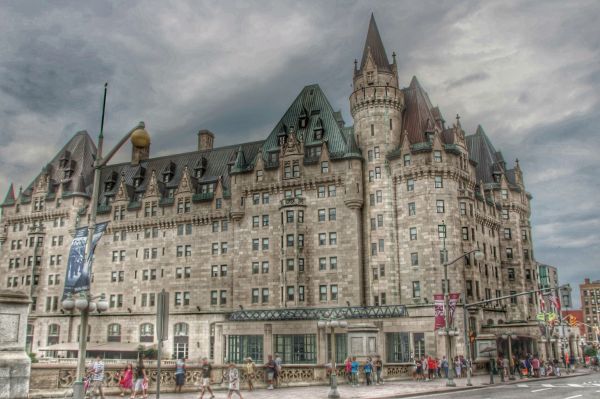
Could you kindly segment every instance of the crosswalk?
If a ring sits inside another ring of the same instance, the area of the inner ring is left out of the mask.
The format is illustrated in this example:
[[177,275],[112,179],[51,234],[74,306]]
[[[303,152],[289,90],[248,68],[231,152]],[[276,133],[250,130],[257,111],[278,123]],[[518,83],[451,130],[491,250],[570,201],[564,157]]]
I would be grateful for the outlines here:
[[540,392],[551,389],[556,388],[600,388],[600,380],[595,380],[593,381],[588,381],[580,383],[551,383],[533,384],[521,383],[516,385],[517,388],[526,389],[532,389],[531,392],[533,393]]

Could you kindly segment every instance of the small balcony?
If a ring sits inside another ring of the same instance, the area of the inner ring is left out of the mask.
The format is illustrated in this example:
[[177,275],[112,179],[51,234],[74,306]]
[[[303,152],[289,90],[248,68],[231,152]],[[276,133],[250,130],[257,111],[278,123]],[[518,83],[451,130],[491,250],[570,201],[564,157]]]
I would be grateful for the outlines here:
[[205,193],[197,193],[192,196],[192,200],[193,202],[197,202],[212,201],[212,200],[214,197],[214,192],[209,192]]
[[302,197],[293,197],[289,198],[285,198],[281,200],[281,208],[286,207],[302,206],[303,208],[305,205],[305,199]]

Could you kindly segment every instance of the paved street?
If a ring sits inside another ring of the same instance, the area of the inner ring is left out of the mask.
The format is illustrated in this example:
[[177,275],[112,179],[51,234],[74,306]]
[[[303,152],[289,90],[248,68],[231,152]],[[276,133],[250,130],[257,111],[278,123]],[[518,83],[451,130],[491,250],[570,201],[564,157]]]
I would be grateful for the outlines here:
[[409,397],[415,398],[448,399],[452,398],[469,399],[513,399],[517,398],[538,399],[555,399],[600,398],[600,373],[591,374],[568,378],[544,380],[540,381],[528,380],[522,380],[515,384],[499,385],[491,387],[481,388],[466,391],[442,393],[437,394],[414,396]]
[[[343,399],[375,399],[407,397],[434,398],[487,399],[485,398],[510,399],[521,398],[534,399],[538,398],[553,399],[600,398],[600,373],[594,373],[571,377],[534,380],[525,379],[515,381],[510,384],[497,384],[491,387],[485,385],[489,380],[489,376],[478,376],[473,378],[474,388],[465,391],[466,379],[456,379],[457,387],[454,391],[446,392],[445,380],[416,383],[412,381],[397,381],[378,386],[353,388],[343,384],[338,388]],[[242,391],[243,397],[249,399],[306,399],[327,398],[328,387],[322,386],[311,387],[285,388],[271,391],[262,389],[252,392]],[[194,399],[198,397],[197,392],[187,392],[182,394],[162,393],[160,399]],[[226,392],[221,390],[216,392],[216,398],[221,399],[227,398]],[[148,396],[153,399],[155,394]]]

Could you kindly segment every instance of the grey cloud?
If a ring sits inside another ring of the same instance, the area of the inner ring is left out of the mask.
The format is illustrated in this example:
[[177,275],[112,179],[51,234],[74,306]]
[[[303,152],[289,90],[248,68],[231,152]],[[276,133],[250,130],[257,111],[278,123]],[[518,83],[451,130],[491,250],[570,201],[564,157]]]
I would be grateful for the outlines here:
[[[596,260],[600,257],[598,246],[579,246],[597,231],[594,199],[600,197],[596,174],[600,165],[593,155],[600,150],[597,107],[600,103],[600,24],[600,8],[594,0],[493,2],[469,0],[455,2],[421,1],[355,1],[333,2],[312,1],[146,2],[89,2],[64,1],[44,3],[26,0],[4,3],[0,11],[2,57],[0,61],[0,196],[12,181],[26,186],[49,158],[78,130],[87,129],[93,136],[98,133],[103,82],[109,81],[106,128],[107,148],[140,120],[145,120],[152,137],[152,155],[193,149],[198,128],[209,128],[217,134],[217,146],[265,138],[299,91],[307,84],[320,83],[335,109],[341,109],[347,123],[352,124],[348,106],[354,58],[360,58],[370,12],[374,12],[389,56],[396,51],[401,84],[406,85],[416,74],[435,105],[439,104],[447,119],[459,112],[465,129],[472,133],[480,122],[511,165],[518,156],[534,200],[532,210],[537,259],[559,266],[562,280],[576,283],[586,275],[598,279]],[[116,160],[126,160],[129,154],[125,148]]]

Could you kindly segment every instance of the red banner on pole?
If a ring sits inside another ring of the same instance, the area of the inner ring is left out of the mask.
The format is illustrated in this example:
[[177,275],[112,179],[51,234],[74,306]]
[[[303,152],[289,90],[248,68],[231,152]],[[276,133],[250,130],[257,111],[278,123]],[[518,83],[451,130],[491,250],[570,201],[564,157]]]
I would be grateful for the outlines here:
[[445,327],[445,323],[444,300],[444,294],[434,294],[434,308],[435,318],[434,331]]
[[449,299],[450,321],[449,325],[452,325],[454,313],[458,302],[460,297],[460,293],[450,293],[449,295]]

